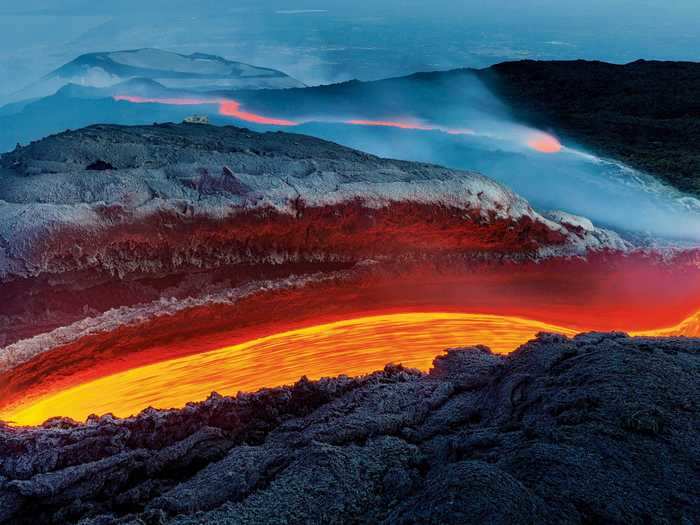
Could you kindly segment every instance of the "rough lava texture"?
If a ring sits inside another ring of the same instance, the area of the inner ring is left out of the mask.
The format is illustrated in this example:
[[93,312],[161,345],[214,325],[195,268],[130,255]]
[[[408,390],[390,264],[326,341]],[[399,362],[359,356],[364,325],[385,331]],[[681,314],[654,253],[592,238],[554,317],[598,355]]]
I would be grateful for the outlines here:
[[574,523],[697,523],[700,519],[700,487],[697,468],[700,461],[700,392],[696,378],[700,372],[700,339],[631,338],[621,333],[587,333],[571,339],[544,333],[509,356],[496,356],[484,347],[452,349],[436,359],[428,375],[393,365],[366,377],[328,379],[228,398],[213,394],[207,401],[171,411],[147,410],[131,419],[91,418],[85,425],[57,418],[37,428],[0,428],[0,523],[119,523]]

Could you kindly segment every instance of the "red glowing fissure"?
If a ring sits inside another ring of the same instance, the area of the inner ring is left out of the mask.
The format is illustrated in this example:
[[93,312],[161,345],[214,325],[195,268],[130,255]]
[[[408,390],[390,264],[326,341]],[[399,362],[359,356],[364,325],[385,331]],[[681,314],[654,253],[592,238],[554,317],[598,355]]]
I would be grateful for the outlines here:
[[125,95],[119,95],[112,97],[118,101],[125,101],[133,103],[148,103],[183,106],[218,104],[219,108],[219,114],[225,116],[233,117],[243,121],[261,124],[280,126],[294,126],[299,123],[293,121],[284,119],[270,118],[254,113],[240,110],[240,102],[228,99],[182,98],[154,98]]
[[[218,113],[223,116],[233,117],[243,121],[265,125],[282,126],[296,126],[303,122],[278,118],[268,117],[241,109],[241,103],[232,99],[216,98],[196,98],[146,97],[127,95],[115,95],[114,100],[135,103],[145,103],[186,106],[218,104]],[[338,122],[348,125],[395,128],[405,130],[430,131],[437,131],[452,135],[479,135],[475,130],[468,128],[455,128],[421,122],[410,119],[384,120],[358,119],[341,120]],[[541,153],[553,154],[561,151],[562,145],[554,136],[540,131],[533,131],[528,133],[525,139],[525,144],[530,148]]]

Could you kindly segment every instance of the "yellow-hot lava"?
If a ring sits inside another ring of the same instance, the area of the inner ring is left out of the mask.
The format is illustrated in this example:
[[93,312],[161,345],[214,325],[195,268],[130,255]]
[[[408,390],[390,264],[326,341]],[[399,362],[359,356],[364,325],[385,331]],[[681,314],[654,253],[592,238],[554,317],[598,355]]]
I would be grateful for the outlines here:
[[700,337],[700,310],[679,323],[671,327],[642,331],[634,333],[634,335],[656,337],[670,337],[674,336],[695,337]]
[[160,408],[180,407],[191,401],[203,400],[213,391],[230,395],[240,391],[254,391],[260,388],[291,384],[304,375],[312,379],[343,374],[359,375],[380,369],[389,362],[401,363],[406,366],[428,371],[434,358],[448,347],[481,344],[489,345],[495,353],[508,353],[535,336],[536,332],[545,331],[574,335],[575,331],[541,322],[506,316],[454,313],[403,313],[356,318],[283,332],[227,347],[138,367],[45,395],[38,399],[25,399],[19,404],[0,409],[0,419],[19,425],[39,424],[53,416],[66,416],[82,421],[89,415],[111,413],[122,417],[134,414],[149,406]]

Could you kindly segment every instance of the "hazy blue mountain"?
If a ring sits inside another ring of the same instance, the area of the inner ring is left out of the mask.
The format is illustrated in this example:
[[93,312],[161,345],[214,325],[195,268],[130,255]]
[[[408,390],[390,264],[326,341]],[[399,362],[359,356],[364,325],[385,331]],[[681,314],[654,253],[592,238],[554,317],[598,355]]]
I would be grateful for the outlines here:
[[109,87],[134,79],[152,80],[166,87],[194,91],[209,91],[217,89],[254,89],[302,87],[302,83],[280,71],[227,60],[219,56],[200,53],[187,55],[156,49],[147,48],[133,50],[90,53],[82,55],[45,76],[40,80],[21,91],[21,98],[32,98],[49,95],[69,83],[81,86],[101,88]]

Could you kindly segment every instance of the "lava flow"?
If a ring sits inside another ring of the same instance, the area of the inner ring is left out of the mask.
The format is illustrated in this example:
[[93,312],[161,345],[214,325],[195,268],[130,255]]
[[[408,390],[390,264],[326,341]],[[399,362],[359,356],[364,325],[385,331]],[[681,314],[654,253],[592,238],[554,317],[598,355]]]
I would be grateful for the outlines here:
[[562,147],[560,142],[554,136],[541,132],[534,132],[528,139],[527,143],[529,147],[541,153],[545,153],[549,154],[561,151]]
[[240,108],[240,103],[232,100],[221,100],[219,103],[219,114],[236,118],[245,121],[259,124],[281,126],[294,126],[299,123],[290,120],[265,117],[251,112],[242,111]]
[[[244,121],[263,125],[280,126],[296,126],[304,122],[312,122],[308,119],[296,120],[268,117],[241,109],[241,103],[235,100],[222,98],[158,97],[146,97],[127,95],[115,95],[114,100],[135,103],[147,103],[180,106],[213,105],[217,103],[219,115],[231,117]],[[469,128],[457,128],[422,122],[414,119],[406,118],[391,120],[384,119],[378,120],[356,118],[345,120],[323,119],[324,122],[337,122],[348,125],[357,126],[393,128],[405,130],[426,131],[435,131],[453,135],[479,135],[497,138],[499,136],[481,133]],[[530,148],[541,153],[556,153],[562,150],[562,144],[552,135],[539,131],[528,131],[524,140],[525,144]]]
[[[343,374],[355,375],[377,370],[392,361],[425,370],[446,347],[485,344],[498,353],[510,352],[542,330],[570,335],[587,330],[623,330],[644,335],[690,335],[697,332],[697,298],[700,291],[700,273],[692,259],[669,262],[643,256],[591,256],[587,259],[544,260],[536,264],[506,263],[497,266],[481,265],[468,272],[453,260],[450,264],[389,266],[369,265],[297,286],[274,288],[265,287],[232,303],[208,303],[100,331],[41,352],[0,372],[0,420],[23,424],[37,424],[49,417],[66,416],[82,419],[89,414],[111,412],[125,417],[151,405],[161,408],[176,407],[205,397],[213,390],[226,394],[291,383],[303,375],[313,378]],[[18,357],[32,348],[21,344],[8,358]]]
[[273,118],[266,117],[258,114],[241,110],[241,104],[234,100],[218,98],[212,98],[208,99],[204,98],[163,98],[145,97],[125,95],[119,95],[112,97],[117,101],[125,101],[133,103],[147,103],[182,106],[218,104],[219,115],[233,117],[243,121],[260,124],[279,126],[294,126],[299,123],[290,120]]
[[0,419],[22,425],[39,424],[57,414],[81,420],[93,413],[111,413],[122,417],[134,414],[149,406],[164,408],[183,407],[187,402],[202,400],[213,391],[230,395],[240,391],[254,391],[260,388],[290,384],[305,375],[311,379],[347,374],[353,376],[381,369],[388,362],[400,362],[406,366],[426,370],[430,368],[433,358],[449,347],[479,344],[489,345],[496,353],[507,353],[543,331],[573,335],[576,331],[536,321],[504,316],[451,313],[404,313],[357,318],[278,333],[231,346],[155,363],[121,372],[31,400],[25,398],[20,404],[0,410]]
[[405,121],[375,120],[354,119],[345,121],[346,124],[353,125],[381,127],[391,127],[400,129],[421,130],[428,131],[437,129],[436,127],[423,124],[417,122]]
[[[355,376],[381,369],[390,361],[427,372],[434,358],[446,348],[482,344],[489,346],[495,353],[505,354],[517,348],[542,331],[572,336],[580,330],[514,316],[444,312],[403,312],[359,317],[277,332],[230,345],[157,361],[99,377],[67,384],[59,381],[47,391],[32,394],[31,387],[20,397],[0,408],[0,419],[18,425],[35,425],[59,415],[81,421],[91,414],[111,413],[120,417],[133,415],[150,406],[161,408],[179,408],[189,402],[203,400],[213,391],[226,395],[290,384],[305,376],[312,380],[344,374]],[[697,335],[699,312],[671,328],[636,332],[632,335],[651,336]]]

